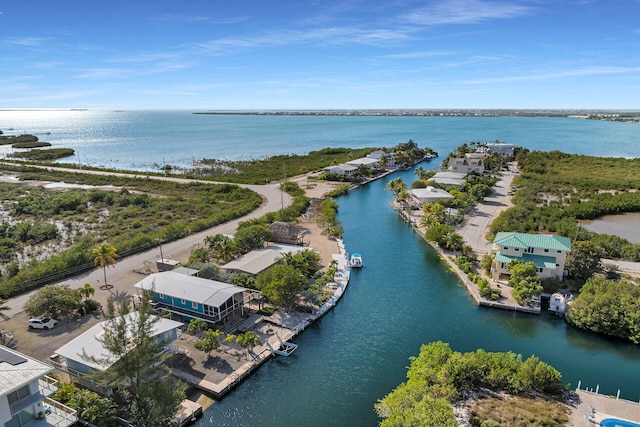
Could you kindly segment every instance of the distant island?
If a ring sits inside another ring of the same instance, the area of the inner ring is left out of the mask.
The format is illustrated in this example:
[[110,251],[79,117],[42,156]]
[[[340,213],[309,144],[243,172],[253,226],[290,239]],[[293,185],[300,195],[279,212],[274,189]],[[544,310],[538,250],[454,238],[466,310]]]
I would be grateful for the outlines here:
[[635,122],[640,124],[640,110],[574,110],[568,109],[564,110],[544,109],[353,109],[331,109],[327,110],[217,110],[198,112],[192,114],[211,115],[271,115],[294,116],[415,116],[438,117],[502,117],[506,116],[527,117],[562,117],[614,121]]

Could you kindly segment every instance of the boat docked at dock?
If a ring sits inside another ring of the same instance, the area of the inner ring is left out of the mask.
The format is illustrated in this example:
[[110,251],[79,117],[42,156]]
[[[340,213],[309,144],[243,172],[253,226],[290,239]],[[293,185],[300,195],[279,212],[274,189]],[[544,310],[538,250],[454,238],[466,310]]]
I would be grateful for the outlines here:
[[351,255],[350,259],[349,264],[351,268],[360,268],[364,267],[364,265],[362,257],[359,253],[355,253]]

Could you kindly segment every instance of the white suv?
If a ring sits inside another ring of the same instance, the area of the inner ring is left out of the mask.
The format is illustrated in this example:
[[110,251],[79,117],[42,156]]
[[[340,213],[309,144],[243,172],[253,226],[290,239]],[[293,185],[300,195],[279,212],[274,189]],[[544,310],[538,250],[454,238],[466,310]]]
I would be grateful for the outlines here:
[[36,317],[31,317],[28,321],[28,326],[30,330],[34,328],[39,329],[44,329],[46,330],[54,328],[59,323],[54,319],[50,319],[52,318],[41,316]]

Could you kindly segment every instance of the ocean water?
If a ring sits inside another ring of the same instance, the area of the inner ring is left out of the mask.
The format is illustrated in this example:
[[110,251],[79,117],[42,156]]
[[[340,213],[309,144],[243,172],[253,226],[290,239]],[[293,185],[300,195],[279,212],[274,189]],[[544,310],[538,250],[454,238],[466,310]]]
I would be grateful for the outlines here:
[[587,120],[570,118],[530,117],[501,117],[331,116],[223,115],[203,115],[184,110],[172,111],[101,111],[97,110],[77,111],[0,111],[0,129],[8,134],[31,133],[57,147],[73,148],[77,155],[60,161],[103,167],[146,171],[160,169],[163,164],[188,167],[196,160],[204,158],[233,159],[261,158],[278,154],[302,154],[327,147],[389,147],[412,139],[422,147],[430,147],[444,155],[460,144],[473,141],[488,142],[497,140],[536,150],[559,150],[571,153],[612,157],[640,157],[640,126],[636,124]]

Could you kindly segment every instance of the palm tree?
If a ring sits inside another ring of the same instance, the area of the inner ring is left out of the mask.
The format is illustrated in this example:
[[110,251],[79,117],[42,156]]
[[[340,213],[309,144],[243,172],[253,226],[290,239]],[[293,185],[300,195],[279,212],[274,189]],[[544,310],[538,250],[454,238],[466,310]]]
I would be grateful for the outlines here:
[[92,252],[93,257],[94,255],[94,264],[98,266],[103,269],[104,275],[104,283],[103,287],[108,290],[109,286],[107,283],[106,268],[111,265],[115,265],[117,263],[116,258],[118,257],[116,248],[108,243],[104,242],[93,247]]
[[247,349],[247,356],[252,348],[256,346],[261,344],[261,341],[259,337],[255,332],[251,331],[247,331],[237,337],[236,342],[240,344],[243,348]]
[[9,318],[10,317],[3,313],[5,312],[4,311],[12,310],[11,309],[7,304],[6,306],[6,302],[4,299],[0,298],[0,318],[4,320],[8,320]]
[[83,287],[78,289],[78,291],[85,299],[85,301],[88,301],[91,296],[95,293],[95,288],[91,285],[87,283],[85,283]]

